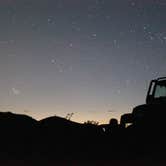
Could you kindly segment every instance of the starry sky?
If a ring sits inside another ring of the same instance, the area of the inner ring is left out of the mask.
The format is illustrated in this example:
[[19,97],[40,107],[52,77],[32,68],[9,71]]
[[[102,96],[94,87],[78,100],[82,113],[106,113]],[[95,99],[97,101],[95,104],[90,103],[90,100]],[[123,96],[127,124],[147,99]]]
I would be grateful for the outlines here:
[[101,123],[107,123],[110,118],[119,118],[123,114],[127,112],[131,112],[133,107],[144,103],[148,86],[150,80],[162,76],[166,76],[166,4],[165,0],[62,0],[0,0],[0,111],[11,111],[16,113],[27,114],[37,119],[41,119],[46,117],[55,115],[64,117],[69,113],[74,113],[71,119],[77,122],[83,122],[89,120],[95,120]]

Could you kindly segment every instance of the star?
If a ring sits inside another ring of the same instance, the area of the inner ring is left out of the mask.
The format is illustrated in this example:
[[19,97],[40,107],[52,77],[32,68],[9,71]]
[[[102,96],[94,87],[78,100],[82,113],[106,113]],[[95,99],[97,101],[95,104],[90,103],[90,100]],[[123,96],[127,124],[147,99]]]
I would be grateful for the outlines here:
[[51,63],[54,64],[56,64],[56,60],[55,59],[51,59]]
[[71,43],[70,42],[69,47],[73,47],[73,43]]

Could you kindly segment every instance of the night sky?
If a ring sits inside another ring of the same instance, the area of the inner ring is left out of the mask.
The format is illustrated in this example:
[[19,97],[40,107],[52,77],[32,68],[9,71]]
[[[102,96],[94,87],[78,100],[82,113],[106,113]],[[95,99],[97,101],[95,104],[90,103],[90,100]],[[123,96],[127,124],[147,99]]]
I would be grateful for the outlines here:
[[41,119],[46,117],[55,115],[64,117],[69,113],[73,113],[72,121],[83,122],[89,120],[95,120],[101,123],[107,123],[111,117],[119,118],[123,114],[127,112],[131,112],[133,107],[144,103],[148,86],[150,80],[162,76],[166,76],[166,4],[165,0],[0,0],[0,111],[9,111],[29,115],[37,119]]

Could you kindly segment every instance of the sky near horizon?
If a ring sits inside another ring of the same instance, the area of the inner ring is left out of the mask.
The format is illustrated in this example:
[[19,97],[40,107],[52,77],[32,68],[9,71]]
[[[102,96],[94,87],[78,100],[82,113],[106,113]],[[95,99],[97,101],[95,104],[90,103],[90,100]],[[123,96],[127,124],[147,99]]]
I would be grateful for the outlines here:
[[73,113],[72,121],[83,122],[89,120],[95,120],[101,123],[106,123],[113,117],[118,118],[123,114],[127,112],[131,112],[133,107],[145,103],[146,92],[150,80],[161,76],[166,76],[166,4],[165,0],[62,0],[0,0],[0,111],[11,111],[16,113],[27,114],[37,119],[41,119],[46,117],[55,115],[64,117],[69,113]]

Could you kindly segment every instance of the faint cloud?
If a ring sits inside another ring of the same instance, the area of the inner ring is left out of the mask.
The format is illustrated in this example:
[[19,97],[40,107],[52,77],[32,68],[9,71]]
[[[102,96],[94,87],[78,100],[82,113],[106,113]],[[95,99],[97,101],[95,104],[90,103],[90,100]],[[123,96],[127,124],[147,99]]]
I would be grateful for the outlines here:
[[24,113],[30,113],[30,111],[28,110],[24,110]]
[[69,69],[69,71],[73,71],[73,66],[70,66]]
[[121,94],[121,90],[119,88],[117,91],[117,94]]
[[109,110],[107,111],[109,112],[114,112],[116,111],[111,109]]
[[15,88],[12,88],[12,91],[14,95],[20,95],[21,91]]
[[8,57],[16,57],[16,54],[8,54]]
[[0,41],[0,44],[8,44],[10,42],[6,41]]
[[59,69],[59,72],[62,73],[65,71],[63,69]]

